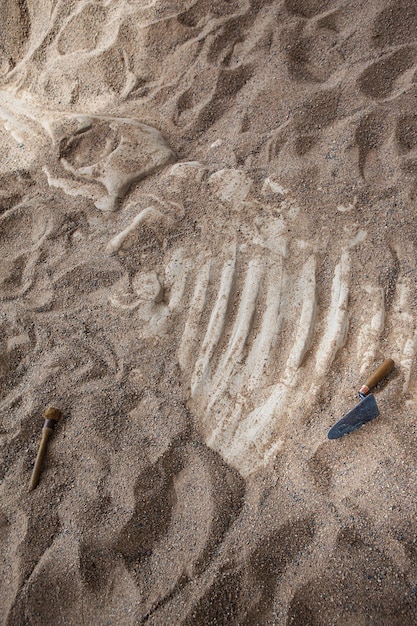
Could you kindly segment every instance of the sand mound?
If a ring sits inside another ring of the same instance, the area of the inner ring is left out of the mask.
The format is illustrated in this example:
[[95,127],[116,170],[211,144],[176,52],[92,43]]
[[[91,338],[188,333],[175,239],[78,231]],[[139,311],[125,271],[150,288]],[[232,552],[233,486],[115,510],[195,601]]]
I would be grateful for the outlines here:
[[[0,162],[0,267],[1,333],[0,614],[4,625],[148,624],[411,625],[417,621],[415,498],[417,348],[415,183],[417,140],[415,93],[417,7],[410,0],[369,2],[320,0],[251,1],[103,2],[43,2],[39,3],[4,2],[1,13]],[[393,357],[397,367],[375,391],[381,417],[336,442],[327,440],[328,429],[357,402],[357,389],[384,357]],[[28,489],[46,407],[59,406],[64,416],[53,432],[37,489]]]

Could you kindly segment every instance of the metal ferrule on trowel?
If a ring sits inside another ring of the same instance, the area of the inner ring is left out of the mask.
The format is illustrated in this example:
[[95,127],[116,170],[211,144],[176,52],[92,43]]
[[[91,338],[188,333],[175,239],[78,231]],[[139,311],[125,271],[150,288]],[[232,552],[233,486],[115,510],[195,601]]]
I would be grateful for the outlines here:
[[395,365],[394,361],[388,357],[377,369],[360,389],[358,393],[361,401],[329,430],[328,435],[328,439],[336,439],[355,430],[379,415],[379,410],[374,395],[370,394],[370,390],[374,388],[377,384],[391,372]]

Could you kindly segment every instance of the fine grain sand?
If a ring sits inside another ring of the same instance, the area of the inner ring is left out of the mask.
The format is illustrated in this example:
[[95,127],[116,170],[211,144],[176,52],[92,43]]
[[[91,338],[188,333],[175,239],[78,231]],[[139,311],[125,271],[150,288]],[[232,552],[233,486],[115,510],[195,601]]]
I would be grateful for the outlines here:
[[[5,626],[110,625],[180,625],[410,626],[417,623],[417,420],[416,181],[417,167],[417,4],[412,0],[185,0],[137,2],[130,0],[3,0],[0,4],[0,345],[0,620]],[[375,391],[381,416],[339,440],[327,440],[328,429],[358,401],[357,389],[386,356],[394,359],[397,367]],[[29,492],[29,482],[40,438],[44,411],[53,404],[64,414],[51,438],[37,489]]]

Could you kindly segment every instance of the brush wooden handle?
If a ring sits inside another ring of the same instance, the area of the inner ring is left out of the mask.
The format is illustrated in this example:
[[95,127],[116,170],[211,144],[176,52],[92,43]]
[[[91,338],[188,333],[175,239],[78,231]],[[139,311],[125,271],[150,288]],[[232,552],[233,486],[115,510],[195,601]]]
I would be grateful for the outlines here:
[[371,389],[373,388],[383,379],[391,372],[395,365],[393,359],[389,358],[384,360],[384,361],[377,369],[367,380],[365,384],[360,388],[359,394],[364,396],[368,394]]
[[45,421],[42,430],[42,436],[31,479],[29,489],[31,490],[35,489],[38,484],[41,470],[47,447],[48,441],[56,424],[61,419],[61,411],[54,407],[49,407],[45,412]]
[[41,470],[45,455],[49,438],[53,431],[51,428],[45,428],[45,426],[42,430],[42,436],[35,463],[31,478],[29,489],[31,490],[35,489],[38,484]]

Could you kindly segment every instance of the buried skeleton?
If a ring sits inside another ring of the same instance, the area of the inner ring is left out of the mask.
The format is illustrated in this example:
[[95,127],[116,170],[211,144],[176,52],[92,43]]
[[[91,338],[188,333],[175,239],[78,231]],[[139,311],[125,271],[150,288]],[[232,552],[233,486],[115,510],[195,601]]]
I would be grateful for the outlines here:
[[[360,225],[347,221],[335,242],[334,231],[315,236],[311,219],[276,180],[256,177],[239,169],[210,167],[195,161],[171,164],[176,158],[159,132],[132,119],[44,113],[21,102],[3,93],[0,101],[3,120],[15,139],[31,143],[38,149],[48,185],[73,198],[82,198],[92,204],[88,235],[81,232],[71,241],[82,251],[95,246],[101,258],[96,262],[110,264],[105,292],[112,315],[128,316],[139,340],[171,337],[189,399],[189,410],[204,441],[245,477],[270,463],[285,443],[298,419],[301,425],[321,402],[333,371],[353,371],[363,375],[379,358],[387,341],[404,377],[403,392],[407,391],[416,344],[416,325],[412,312],[413,287],[409,275],[399,273],[389,314],[385,310],[384,290],[376,280],[358,281],[358,268],[354,261],[369,235]],[[35,267],[54,229],[48,227],[47,234],[31,253]],[[330,423],[316,424],[318,446]],[[352,283],[362,296],[355,300]],[[402,247],[398,245],[396,253],[401,262]],[[357,303],[367,301],[366,309]]]

